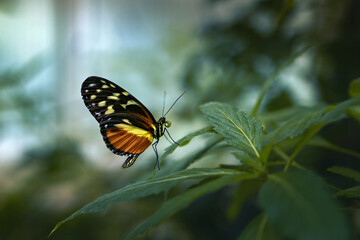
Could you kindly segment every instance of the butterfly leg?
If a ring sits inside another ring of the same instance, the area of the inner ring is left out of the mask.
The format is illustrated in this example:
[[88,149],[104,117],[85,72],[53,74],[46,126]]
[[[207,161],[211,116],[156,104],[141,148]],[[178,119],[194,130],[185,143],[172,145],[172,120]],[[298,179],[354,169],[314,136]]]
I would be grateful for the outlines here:
[[179,145],[176,141],[175,142],[166,128],[164,128],[164,130],[168,135],[173,142],[174,143],[178,145]]
[[127,160],[123,163],[122,168],[127,168],[133,165],[137,158],[138,158],[139,154],[132,154],[126,159]]
[[160,170],[159,161],[158,156],[157,145],[159,141],[157,138],[157,141],[152,144],[152,147],[156,155],[157,160],[156,161],[154,168],[155,169],[157,165],[159,170]]

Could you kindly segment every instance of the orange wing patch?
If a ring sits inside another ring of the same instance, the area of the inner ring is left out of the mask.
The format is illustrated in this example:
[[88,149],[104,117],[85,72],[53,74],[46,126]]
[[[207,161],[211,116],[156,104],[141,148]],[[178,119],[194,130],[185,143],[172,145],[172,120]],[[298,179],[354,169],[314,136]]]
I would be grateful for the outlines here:
[[153,137],[151,133],[142,129],[124,124],[117,124],[115,128],[107,129],[106,132],[106,136],[110,144],[115,148],[120,151],[132,154],[139,154],[145,151],[153,141]]

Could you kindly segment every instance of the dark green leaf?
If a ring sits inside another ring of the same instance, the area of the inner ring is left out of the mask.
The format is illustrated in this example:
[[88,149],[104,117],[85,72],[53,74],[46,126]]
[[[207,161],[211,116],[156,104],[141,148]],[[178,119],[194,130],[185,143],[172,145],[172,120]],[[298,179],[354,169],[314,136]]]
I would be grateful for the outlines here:
[[231,145],[244,152],[255,159],[259,159],[262,142],[262,129],[261,122],[253,117],[253,116],[242,111],[240,111],[235,107],[225,104],[213,102],[201,106],[201,110],[205,115],[218,133],[222,135],[227,142]]
[[358,121],[359,125],[360,123],[360,106],[356,105],[358,106],[354,106],[347,109],[346,113],[353,118]]
[[64,220],[58,223],[52,231],[52,233],[61,225],[66,222],[81,214],[95,212],[103,210],[107,207],[119,202],[123,201],[136,199],[151,195],[156,194],[167,191],[176,185],[184,181],[196,179],[199,180],[211,177],[227,175],[233,175],[238,173],[238,171],[227,169],[189,169],[187,170],[181,171],[164,177],[153,179],[132,184],[111,193],[105,194],[100,197],[94,201],[86,205],[80,209]]
[[306,171],[290,171],[284,173],[269,175],[268,181],[264,184],[260,192],[259,197],[260,205],[267,212],[269,222],[280,232],[285,236],[292,239],[324,239],[328,240],[349,239],[349,233],[348,225],[345,218],[338,205],[324,186],[321,178],[310,172]]
[[294,116],[294,117],[266,135],[264,137],[263,146],[268,144],[275,139],[276,139],[275,143],[281,142],[287,138],[293,138],[301,134],[316,124],[320,127],[315,128],[318,132],[324,125],[340,119],[344,116],[344,111],[355,104],[360,101],[360,97],[352,99],[343,102],[335,106],[325,108],[325,107],[318,110]]
[[232,201],[229,208],[227,212],[227,218],[230,220],[235,220],[240,213],[242,209],[244,204],[247,200],[250,197],[256,193],[257,193],[263,182],[264,181],[262,181],[258,179],[248,179],[250,180],[246,180],[239,182],[236,192],[234,193]]
[[280,237],[270,224],[268,223],[266,214],[260,214],[251,221],[241,233],[241,235],[236,239],[239,240],[276,240],[281,239]]
[[336,193],[337,198],[338,197],[342,197],[351,198],[360,199],[360,186],[356,186],[354,187],[353,187],[346,189],[340,191]]
[[338,166],[334,166],[332,167],[327,169],[328,171],[341,175],[345,177],[351,178],[358,182],[360,182],[360,172],[354,170],[349,168]]
[[[159,224],[160,222],[174,214],[187,206],[197,198],[203,195],[208,193],[213,192],[227,185],[233,181],[234,177],[242,175],[236,174],[232,174],[227,176],[223,176],[215,180],[208,182],[197,187],[193,188],[178,196],[173,198],[166,202],[149,218],[142,223],[127,235],[124,239],[131,239],[138,235],[143,233],[150,228]],[[243,177],[245,178],[254,177],[249,174],[243,173]]]
[[310,140],[308,144],[314,146],[321,147],[335,151],[349,155],[360,159],[360,153],[338,146],[321,137],[317,136],[319,137],[314,137],[314,138]]
[[353,98],[356,97],[360,96],[360,78],[358,78],[354,80],[350,83],[349,92],[349,96]]

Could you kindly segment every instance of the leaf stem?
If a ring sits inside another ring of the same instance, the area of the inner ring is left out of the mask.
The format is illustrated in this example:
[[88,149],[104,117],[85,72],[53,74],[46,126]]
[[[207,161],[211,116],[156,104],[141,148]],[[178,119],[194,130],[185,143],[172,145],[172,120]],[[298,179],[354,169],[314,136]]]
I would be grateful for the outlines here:
[[293,163],[295,159],[300,152],[311,139],[314,135],[318,133],[320,130],[325,124],[323,123],[319,123],[309,128],[307,132],[306,132],[304,136],[296,147],[294,151],[291,155],[289,160],[286,165],[284,169],[284,171],[288,171],[287,170]]
[[312,45],[305,47],[296,53],[276,69],[273,73],[266,81],[262,89],[255,105],[253,109],[252,114],[255,118],[256,116],[258,111],[261,103],[266,93],[270,87],[274,82],[283,69],[284,69],[287,67],[295,60],[300,56],[306,52],[310,49],[316,45]]

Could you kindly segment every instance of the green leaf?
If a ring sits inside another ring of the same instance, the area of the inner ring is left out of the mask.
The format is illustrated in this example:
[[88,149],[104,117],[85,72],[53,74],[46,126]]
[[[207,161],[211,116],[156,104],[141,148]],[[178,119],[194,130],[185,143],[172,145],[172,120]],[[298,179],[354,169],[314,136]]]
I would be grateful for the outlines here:
[[240,151],[236,152],[231,153],[238,159],[239,159],[242,166],[247,167],[251,169],[255,169],[256,170],[261,171],[261,167],[260,163],[254,160],[248,155],[244,152]]
[[358,121],[359,125],[360,123],[360,106],[356,105],[358,106],[349,107],[351,108],[347,109],[346,113],[353,118]]
[[294,162],[297,156],[301,151],[316,134],[323,128],[324,124],[323,123],[320,123],[313,125],[301,136],[301,140],[297,143],[293,152],[290,157],[288,162],[287,162],[284,170],[286,171]]
[[258,179],[248,179],[250,180],[245,180],[240,182],[234,195],[229,208],[227,212],[227,218],[232,221],[236,219],[241,212],[243,206],[247,199],[256,193],[257,193],[261,186],[263,182],[262,180]]
[[292,107],[286,108],[270,112],[266,112],[258,116],[258,119],[265,123],[267,125],[279,124],[281,122],[285,122],[295,117],[296,116],[301,116],[310,112],[314,112],[319,110],[323,107],[316,106],[318,107],[308,107],[298,106],[294,106]]
[[214,102],[200,106],[202,111],[218,133],[222,135],[227,142],[231,145],[244,152],[255,159],[259,159],[262,141],[262,129],[261,122],[253,117],[253,116],[242,111],[240,111],[235,107],[225,104]]
[[315,137],[309,141],[309,145],[320,147],[321,147],[335,151],[352,156],[360,159],[360,153],[338,146],[321,137],[317,136],[319,137]]
[[321,118],[322,113],[326,110],[323,107],[322,109],[306,113],[303,113],[299,115],[296,115],[292,118],[279,127],[272,131],[264,137],[263,145],[267,145],[268,144],[275,139],[275,144],[280,142],[286,139],[287,138],[293,138],[301,134],[305,131],[311,126],[317,123]]
[[227,169],[189,169],[187,170],[181,171],[164,177],[153,179],[132,184],[108,194],[104,194],[94,201],[86,205],[80,209],[64,220],[58,223],[52,231],[51,234],[61,225],[66,222],[72,219],[78,215],[86,213],[97,212],[103,210],[107,207],[119,202],[124,201],[136,199],[151,195],[156,194],[167,191],[176,185],[184,181],[189,180],[201,180],[206,178],[220,176],[229,175],[233,175],[238,173],[238,171]]
[[345,110],[350,107],[357,104],[360,99],[360,95],[359,97],[353,98],[340,103],[334,106],[329,107],[329,110],[324,114],[320,120],[320,122],[327,124],[332,122],[340,120],[344,115]]
[[191,164],[202,157],[206,154],[211,150],[212,150],[214,146],[223,141],[223,139],[217,136],[214,138],[209,140],[204,146],[199,149],[194,153],[189,156],[186,156],[184,159],[175,161],[166,161],[164,165],[161,169],[162,170],[157,173],[156,177],[167,175],[184,169],[188,167]]
[[203,134],[208,133],[213,131],[213,127],[212,126],[210,127],[206,127],[202,129],[196,131],[192,133],[191,133],[177,141],[178,144],[173,144],[165,149],[165,151],[162,156],[161,158],[162,160],[166,158],[169,155],[174,152],[177,147],[187,145],[194,137],[199,136]]
[[260,214],[251,221],[241,233],[241,235],[236,239],[239,240],[276,240],[281,239],[280,237],[270,224],[268,223],[266,214]]
[[255,117],[256,116],[261,103],[265,95],[268,91],[269,89],[275,81],[280,73],[287,67],[292,64],[293,60],[294,61],[300,56],[305,53],[309,50],[315,46],[312,45],[310,46],[304,47],[304,48],[297,52],[286,61],[274,71],[274,72],[265,82],[265,83],[262,88],[260,93],[253,110],[252,113]]
[[259,201],[261,206],[268,215],[269,222],[283,235],[291,239],[315,239],[319,240],[324,239],[328,240],[349,239],[349,231],[348,224],[336,201],[331,196],[327,189],[324,186],[321,178],[311,172],[310,171],[289,171],[284,173],[269,175],[268,181],[262,187],[259,194]]
[[341,175],[345,177],[351,178],[358,182],[360,182],[360,172],[354,170],[349,168],[338,166],[334,166],[332,167],[327,169],[328,171]]
[[349,96],[352,98],[360,96],[360,78],[358,78],[354,80],[350,83],[349,92]]
[[[124,239],[132,239],[136,236],[145,232],[150,228],[159,224],[160,222],[176,213],[187,206],[196,199],[201,196],[208,193],[213,192],[227,185],[233,181],[236,176],[240,177],[242,175],[236,174],[232,174],[227,176],[223,176],[219,178],[188,190],[184,193],[178,196],[173,198],[166,202],[149,218],[142,223],[127,235]],[[248,178],[253,176],[249,174],[243,173],[243,178]]]
[[358,186],[357,186],[342,190],[337,192],[335,196],[339,197],[343,197],[350,198],[360,199],[360,185]]
[[279,127],[264,136],[263,146],[268,144],[276,138],[275,144],[280,142],[288,138],[293,138],[301,134],[307,130],[314,125],[318,125],[318,127],[313,128],[319,131],[324,126],[329,123],[339,120],[344,116],[344,111],[348,108],[354,105],[359,101],[360,101],[360,97],[352,99],[340,103],[334,106],[327,107],[323,107],[315,111],[300,114],[295,116],[291,119]]

